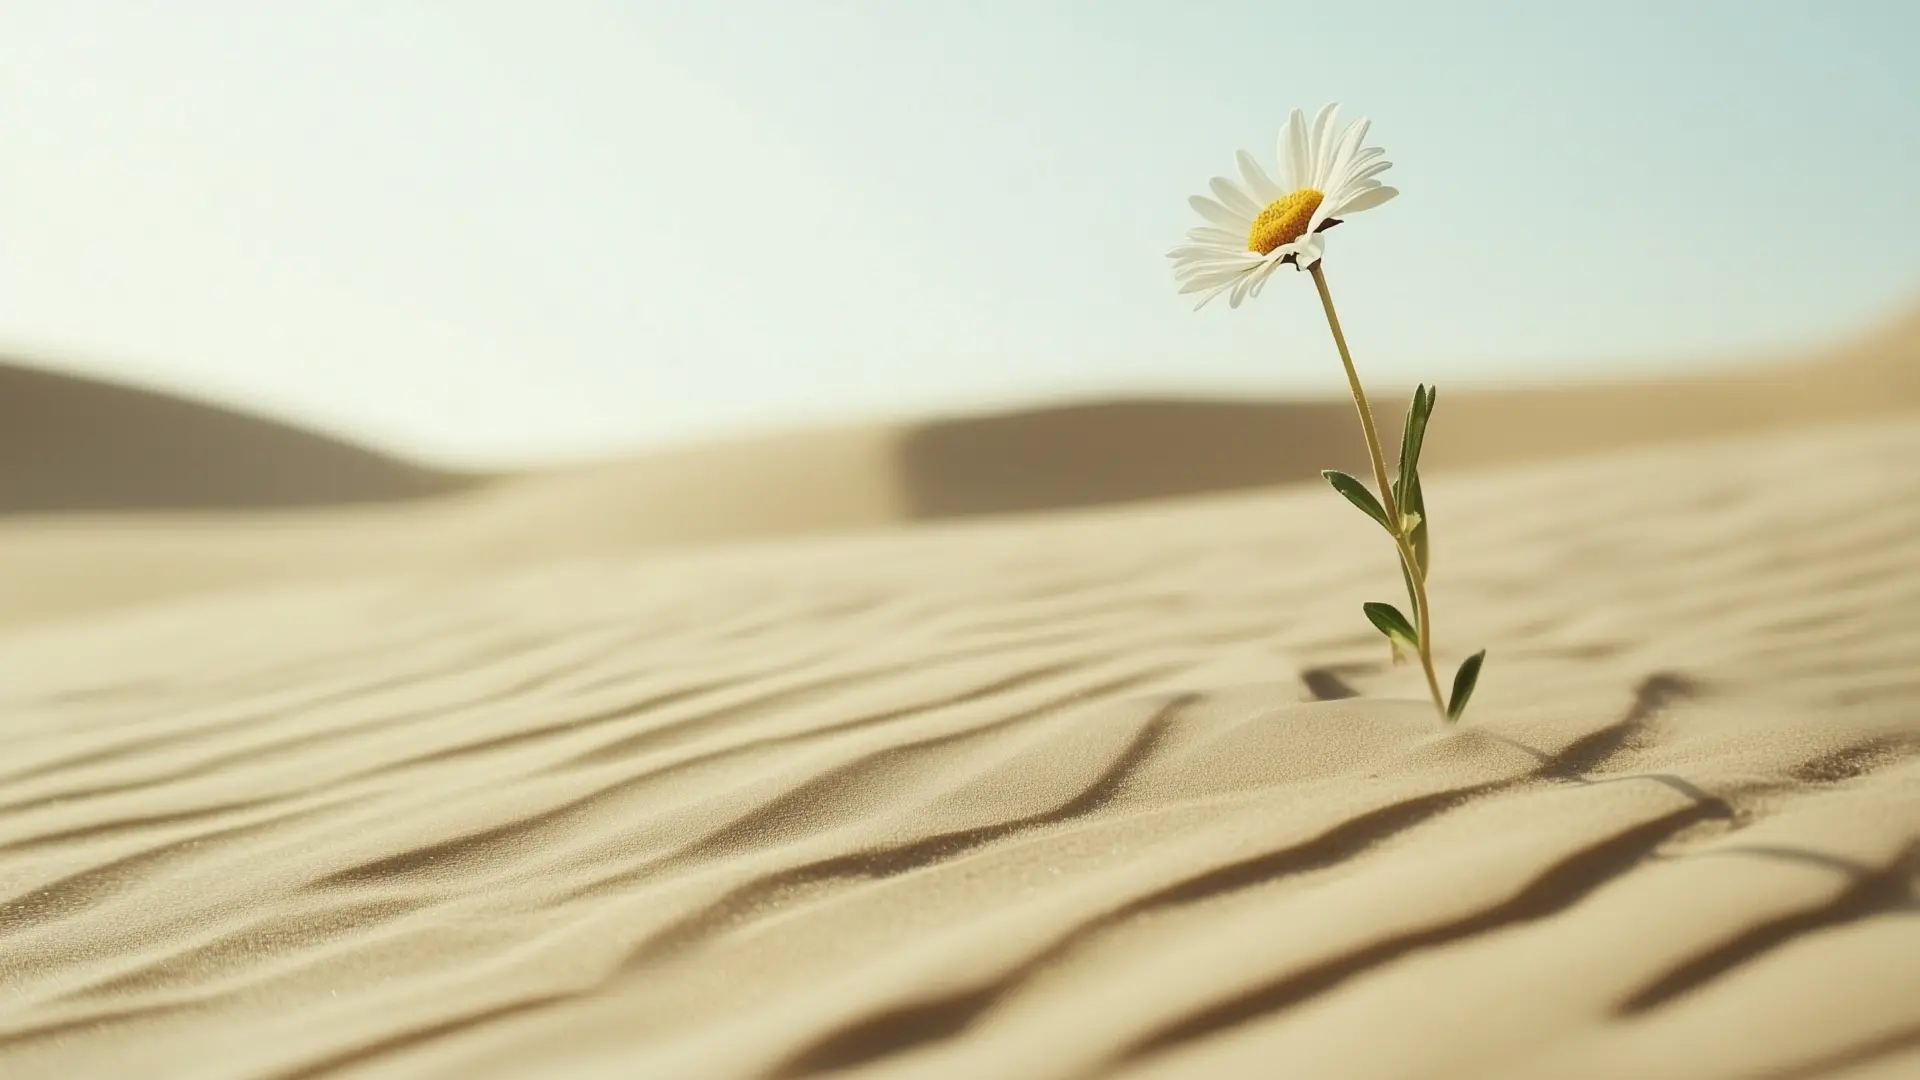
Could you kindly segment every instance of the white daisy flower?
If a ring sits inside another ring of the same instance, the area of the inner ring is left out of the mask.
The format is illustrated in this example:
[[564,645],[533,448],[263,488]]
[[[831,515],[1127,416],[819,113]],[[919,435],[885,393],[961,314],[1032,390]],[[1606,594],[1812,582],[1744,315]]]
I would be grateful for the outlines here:
[[1232,307],[1259,293],[1268,277],[1284,262],[1304,271],[1320,260],[1324,250],[1323,232],[1350,215],[1381,205],[1399,193],[1376,178],[1390,167],[1381,148],[1360,146],[1371,124],[1366,118],[1355,119],[1337,138],[1334,132],[1338,103],[1324,106],[1309,126],[1301,110],[1293,111],[1277,142],[1282,183],[1276,183],[1246,150],[1236,154],[1241,183],[1219,176],[1210,181],[1211,196],[1193,196],[1189,203],[1208,222],[1187,232],[1187,243],[1168,252],[1181,293],[1202,293],[1195,311],[1225,292]]

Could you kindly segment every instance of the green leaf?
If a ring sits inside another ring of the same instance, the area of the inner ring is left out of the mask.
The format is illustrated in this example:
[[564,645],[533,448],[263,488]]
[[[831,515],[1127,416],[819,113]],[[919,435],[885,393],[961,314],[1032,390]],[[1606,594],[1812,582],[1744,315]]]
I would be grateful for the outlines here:
[[[1416,388],[1403,428],[1397,490],[1411,493],[1414,489],[1418,463],[1429,418],[1438,392],[1423,385]],[[1398,508],[1403,511],[1410,508],[1403,502]]]
[[1417,472],[1412,475],[1410,491],[1405,501],[1406,513],[1418,515],[1419,522],[1411,532],[1410,539],[1423,582],[1428,577],[1430,570],[1429,543],[1429,531],[1422,483]]
[[1482,649],[1463,662],[1455,677],[1447,710],[1449,722],[1457,722],[1463,712],[1476,685],[1486,653]]
[[1391,529],[1386,512],[1374,495],[1356,478],[1336,470],[1324,470],[1322,474],[1333,488],[1385,528]]
[[[1418,474],[1416,472],[1412,478],[1411,495],[1404,498],[1398,482],[1392,484],[1392,496],[1401,513],[1404,522],[1410,514],[1415,523],[1409,539],[1424,582],[1429,573],[1429,554],[1428,527],[1423,490]],[[1410,594],[1413,585],[1409,582]]]
[[1398,638],[1407,646],[1418,648],[1418,638],[1411,622],[1393,605],[1376,602],[1368,602],[1363,605],[1363,610],[1371,623],[1390,639]]
[[1367,617],[1388,639],[1393,661],[1396,665],[1405,662],[1405,650],[1418,650],[1417,636],[1411,624],[1399,610],[1387,603],[1368,602],[1362,606]]

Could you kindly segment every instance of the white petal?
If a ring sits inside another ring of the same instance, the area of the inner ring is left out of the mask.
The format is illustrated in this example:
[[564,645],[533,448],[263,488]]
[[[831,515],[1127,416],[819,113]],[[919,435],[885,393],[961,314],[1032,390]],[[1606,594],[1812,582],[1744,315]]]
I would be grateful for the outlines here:
[[1209,276],[1216,273],[1236,272],[1247,264],[1241,260],[1234,260],[1221,257],[1211,257],[1200,259],[1190,259],[1176,264],[1172,271],[1177,280],[1187,280],[1201,276]]
[[1286,184],[1290,192],[1308,186],[1311,161],[1309,154],[1308,133],[1305,117],[1302,110],[1294,109],[1281,135],[1281,156],[1286,165]]
[[1321,205],[1316,208],[1319,212],[1310,227],[1317,228],[1320,221],[1337,216],[1337,210],[1351,197],[1365,190],[1380,186],[1379,180],[1368,180],[1335,186],[1328,191]]
[[1374,208],[1394,198],[1399,192],[1393,187],[1381,185],[1366,188],[1348,197],[1334,212],[1332,216],[1341,217]]
[[1324,254],[1324,234],[1311,234],[1298,241],[1297,257],[1299,270],[1306,270],[1314,263],[1320,261]]
[[1258,265],[1257,257],[1254,261],[1242,260],[1219,259],[1193,262],[1177,266],[1174,271],[1175,280],[1190,280],[1222,274],[1238,274]]
[[1226,265],[1250,265],[1258,261],[1262,256],[1258,253],[1241,247],[1236,249],[1209,248],[1200,250],[1191,255],[1182,255],[1183,259],[1198,264],[1220,263]]
[[1225,177],[1215,177],[1210,182],[1210,188],[1216,200],[1232,212],[1243,215],[1249,219],[1255,218],[1263,206]]
[[1254,272],[1255,279],[1250,292],[1250,297],[1258,297],[1268,280],[1282,263],[1276,259],[1268,259],[1259,269]]
[[1358,152],[1370,126],[1370,120],[1362,116],[1348,126],[1328,159],[1322,163],[1322,171],[1316,175],[1316,187],[1323,191],[1347,171],[1354,156]]
[[1353,160],[1355,167],[1368,163],[1383,156],[1385,152],[1383,148],[1376,146],[1371,147],[1363,147],[1355,153]]
[[1165,253],[1165,257],[1174,260],[1180,265],[1223,259],[1227,253],[1221,249],[1189,246],[1174,249]]
[[1191,247],[1227,251],[1242,250],[1246,247],[1244,237],[1229,233],[1224,230],[1213,230],[1209,235],[1197,237],[1190,232],[1178,247]]
[[1187,271],[1175,273],[1172,279],[1183,286],[1179,291],[1187,292],[1238,276],[1247,272],[1249,267],[1242,265],[1216,265],[1212,266],[1191,268]]
[[1324,249],[1321,237],[1309,235],[1276,249],[1275,254],[1281,256],[1290,255],[1294,256],[1296,269],[1303,271],[1320,258]]
[[1180,282],[1177,292],[1184,295],[1228,285],[1243,275],[1236,273],[1216,273]]
[[1196,263],[1216,263],[1238,265],[1249,265],[1258,261],[1261,257],[1259,253],[1242,248],[1237,250],[1208,249],[1183,258]]
[[1257,267],[1258,261],[1249,262],[1244,260],[1236,262],[1221,262],[1187,267],[1175,273],[1175,281],[1184,283],[1179,292],[1190,292],[1236,278]]
[[1254,281],[1253,275],[1246,275],[1234,284],[1229,293],[1229,307],[1237,309],[1244,300]]
[[1189,257],[1175,263],[1171,271],[1177,279],[1185,279],[1211,272],[1236,269],[1245,265],[1244,261],[1217,255]]
[[1318,233],[1326,220],[1334,216],[1333,212],[1336,202],[1337,193],[1330,193],[1316,207],[1307,224],[1305,235],[1312,235]]
[[1222,228],[1245,232],[1251,225],[1251,216],[1236,215],[1220,204],[1204,196],[1195,195],[1189,198],[1190,206],[1201,215]]
[[1338,102],[1324,105],[1314,122],[1310,148],[1312,172],[1309,177],[1299,181],[1297,187],[1312,187],[1324,191],[1323,184],[1326,178],[1326,172],[1333,147],[1332,134],[1339,110]]
[[1231,265],[1236,263],[1231,253],[1220,251],[1206,251],[1202,252],[1184,253],[1175,260],[1173,269],[1176,274],[1187,274],[1194,268],[1215,265]]
[[1366,183],[1391,168],[1392,162],[1381,160],[1367,164],[1363,167],[1350,170],[1350,175],[1343,180],[1339,186],[1345,190]]
[[1256,200],[1266,203],[1270,203],[1281,198],[1286,194],[1247,151],[1241,150],[1236,153],[1236,161],[1244,181]]
[[1246,230],[1233,231],[1213,226],[1199,226],[1189,230],[1185,235],[1187,240],[1200,244],[1216,244],[1228,246],[1244,246],[1246,239]]
[[1335,188],[1369,170],[1388,168],[1392,163],[1382,161],[1384,151],[1377,147],[1367,147],[1356,152],[1350,160],[1345,175],[1334,175],[1330,181]]
[[1336,210],[1352,193],[1343,180],[1351,171],[1353,161],[1361,153],[1360,144],[1370,126],[1370,121],[1363,117],[1357,119],[1348,127],[1335,150],[1329,174],[1321,178],[1318,186],[1325,196],[1311,217],[1307,226],[1309,233],[1317,231],[1327,218],[1336,216]]
[[1242,249],[1243,245],[1232,245],[1197,243],[1189,243],[1170,249],[1165,255],[1170,258],[1222,257],[1233,253],[1237,250]]
[[1197,311],[1203,308],[1217,296],[1231,288],[1234,282],[1230,280],[1202,296],[1193,309]]
[[1237,272],[1234,268],[1198,268],[1174,274],[1173,279],[1180,287],[1178,292],[1189,292],[1199,288],[1204,288],[1234,276]]

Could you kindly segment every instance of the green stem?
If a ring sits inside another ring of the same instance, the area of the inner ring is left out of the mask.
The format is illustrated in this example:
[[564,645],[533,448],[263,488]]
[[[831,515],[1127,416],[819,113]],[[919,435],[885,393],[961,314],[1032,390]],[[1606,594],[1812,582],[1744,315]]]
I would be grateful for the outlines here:
[[1355,401],[1379,491],[1404,566],[1413,585],[1419,657],[1433,701],[1444,722],[1447,715],[1446,703],[1433,666],[1430,610],[1424,577],[1401,521],[1372,414],[1351,357],[1320,263],[1316,262],[1309,268],[1317,289]]

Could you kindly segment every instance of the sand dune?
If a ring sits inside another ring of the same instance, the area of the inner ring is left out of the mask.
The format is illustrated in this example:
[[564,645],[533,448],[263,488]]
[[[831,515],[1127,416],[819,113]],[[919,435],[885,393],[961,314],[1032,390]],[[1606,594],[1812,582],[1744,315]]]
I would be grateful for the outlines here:
[[[18,515],[0,531],[0,626],[263,583],[386,573],[471,572],[541,560],[886,528],[909,522],[1093,506],[1312,482],[1323,467],[1367,471],[1349,402],[1116,401],[1019,410],[998,414],[798,432],[642,455],[628,460],[487,479],[415,472],[303,435],[142,396],[67,407],[69,416],[114,416],[127,433],[71,457],[45,450],[0,456],[7,490],[44,492],[14,507],[58,505],[63,484],[77,493],[68,502],[106,505],[100,476],[115,476],[121,505],[171,508],[139,515]],[[1426,455],[1434,471],[1603,453],[1614,449],[1896,416],[1920,411],[1920,309],[1874,333],[1822,353],[1683,378],[1500,390],[1448,389]],[[306,506],[301,510],[206,512],[214,488],[227,499]],[[175,447],[139,472],[115,474],[134,444]],[[446,491],[449,485],[468,489],[445,498],[327,508],[324,503]],[[1394,436],[1401,392],[1377,391],[1382,426]],[[228,475],[248,461],[246,479]],[[286,489],[262,496],[260,484]]]
[[470,485],[470,478],[416,466],[351,444],[285,424],[161,393],[0,362],[0,516],[166,510],[245,510],[385,502],[455,491]]
[[1444,658],[1487,644],[1493,655],[1469,726],[1442,731],[1359,618],[1358,603],[1399,591],[1388,557],[1352,511],[1316,488],[675,553],[601,555],[417,574],[389,567],[8,632],[0,655],[0,1075],[30,1077],[1129,1077],[1894,1077],[1920,1071],[1920,468],[1920,420],[1905,418],[1626,450],[1590,459],[1435,476],[1436,596]]
[[[1125,401],[1086,403],[918,423],[900,433],[897,458],[904,513],[915,519],[1085,506],[1312,481],[1327,467],[1363,474],[1368,467],[1350,399],[1303,402]],[[1581,456],[1615,449],[1903,414],[1920,410],[1920,307],[1868,333],[1808,357],[1790,356],[1674,377],[1495,388],[1448,387],[1425,453],[1432,470]],[[1374,388],[1374,409],[1385,438],[1396,439],[1410,388]]]

